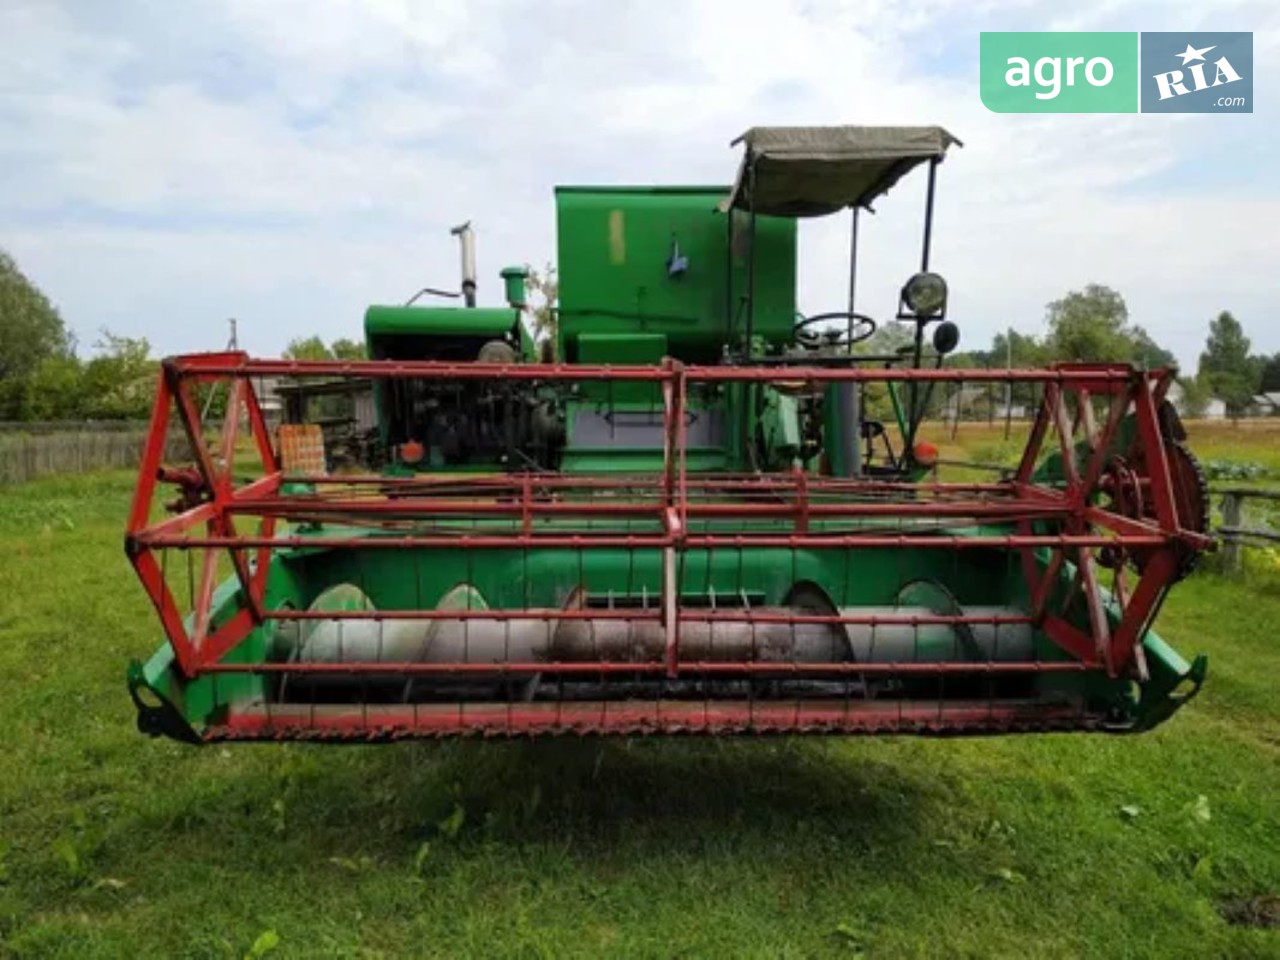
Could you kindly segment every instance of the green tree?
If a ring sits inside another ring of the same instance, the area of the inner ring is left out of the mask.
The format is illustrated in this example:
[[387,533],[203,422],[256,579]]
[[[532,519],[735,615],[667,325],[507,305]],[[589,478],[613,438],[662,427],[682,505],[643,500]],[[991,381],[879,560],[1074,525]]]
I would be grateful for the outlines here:
[[1143,327],[1135,325],[1131,328],[1130,337],[1132,344],[1132,348],[1129,359],[1145,366],[1150,369],[1177,367],[1177,360],[1172,352],[1160,346],[1154,341]]
[[[994,369],[1034,369],[1046,366],[1053,357],[1048,343],[1032,334],[1023,334],[1011,328],[995,335],[989,352],[975,354],[978,365]],[[1039,397],[1039,386],[1033,383],[1017,383],[1012,385],[995,384],[988,388],[970,390],[968,395],[972,397],[981,395],[989,404],[1003,406],[1006,400],[1012,406],[1035,406]]]
[[1203,415],[1213,397],[1213,390],[1202,376],[1195,377],[1180,377],[1177,382],[1181,388],[1182,394],[1179,412],[1185,417],[1194,418]]
[[1210,324],[1205,350],[1200,354],[1198,376],[1206,382],[1215,395],[1224,400],[1229,415],[1236,419],[1245,411],[1261,380],[1262,364],[1250,354],[1250,340],[1246,337],[1240,324],[1229,311],[1222,311]]
[[1261,358],[1261,367],[1259,391],[1264,393],[1280,391],[1280,353]]
[[319,336],[314,335],[309,337],[292,339],[288,344],[283,353],[284,359],[301,360],[334,360],[334,353]]
[[543,271],[531,270],[527,282],[527,287],[529,291],[538,295],[538,303],[531,302],[529,308],[533,338],[538,341],[554,342],[557,334],[557,312],[559,281],[556,267],[548,263]]
[[340,360],[362,360],[366,359],[365,345],[361,342],[346,338],[340,338],[331,344],[330,351],[333,357]]
[[859,355],[895,355],[901,350],[912,348],[914,343],[914,325],[900,323],[887,323],[878,326],[873,334],[853,346],[852,352]]
[[1041,367],[1048,363],[1051,358],[1050,348],[1046,342],[1031,334],[1023,334],[1011,328],[995,335],[989,352],[985,354],[977,354],[983,365],[993,368],[1011,368],[1020,369]]
[[1045,345],[1048,359],[1063,361],[1123,361],[1136,363],[1149,368],[1176,367],[1176,359],[1171,352],[1157,344],[1145,328],[1129,322],[1129,313],[1123,297],[1114,289],[1098,284],[1089,284],[1082,290],[1072,292],[1047,306],[1048,337]]
[[142,419],[148,416],[154,399],[158,362],[150,357],[150,347],[147,339],[118,336],[104,329],[95,347],[98,353],[83,365],[84,416],[99,419]]
[[73,355],[74,342],[58,312],[43,293],[24,275],[10,256],[0,249],[0,419],[17,419],[24,416],[23,404],[29,393],[27,381],[47,358]]
[[31,375],[25,379],[22,406],[22,419],[39,421],[70,420],[83,418],[88,397],[84,374],[84,366],[74,354],[45,357]]
[[1121,295],[1111,288],[1097,284],[1090,284],[1081,291],[1072,291],[1062,298],[1047,305],[1047,320],[1049,328],[1049,350],[1054,359],[1076,361],[1119,361],[1131,359],[1134,347],[1133,338],[1128,327],[1128,310]]

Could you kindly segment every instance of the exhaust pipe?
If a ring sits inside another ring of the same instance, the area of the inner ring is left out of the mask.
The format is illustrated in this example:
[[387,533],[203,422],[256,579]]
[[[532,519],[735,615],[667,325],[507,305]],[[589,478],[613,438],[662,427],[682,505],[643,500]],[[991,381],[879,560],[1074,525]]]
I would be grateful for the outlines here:
[[469,221],[451,229],[451,234],[459,238],[461,251],[461,266],[462,282],[461,287],[466,306],[473,309],[476,305],[477,275],[475,245],[475,233]]

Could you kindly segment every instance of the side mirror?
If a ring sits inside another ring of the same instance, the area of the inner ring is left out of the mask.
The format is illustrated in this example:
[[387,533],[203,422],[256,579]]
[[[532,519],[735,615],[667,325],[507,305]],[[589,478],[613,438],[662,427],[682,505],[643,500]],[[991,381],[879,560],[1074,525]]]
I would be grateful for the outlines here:
[[954,351],[958,345],[960,337],[958,326],[954,323],[949,321],[945,321],[938,324],[934,331],[932,340],[935,351],[940,355],[944,356]]

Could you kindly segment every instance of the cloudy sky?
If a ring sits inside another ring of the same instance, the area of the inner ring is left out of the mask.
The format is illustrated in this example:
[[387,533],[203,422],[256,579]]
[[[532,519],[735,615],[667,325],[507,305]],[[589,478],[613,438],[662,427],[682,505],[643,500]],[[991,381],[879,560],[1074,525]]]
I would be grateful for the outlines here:
[[[294,335],[356,336],[368,302],[399,302],[424,284],[455,285],[458,258],[447,228],[469,218],[478,228],[482,301],[497,302],[501,266],[554,260],[552,188],[557,183],[711,183],[731,180],[737,159],[727,142],[751,124],[937,123],[966,142],[942,166],[934,264],[952,284],[952,310],[968,346],[985,346],[997,329],[1041,330],[1045,302],[1093,280],[1119,288],[1137,319],[1192,368],[1212,314],[1233,310],[1261,349],[1280,351],[1280,261],[1276,94],[1280,91],[1280,4],[1262,2],[1102,0],[1072,4],[985,0],[722,2],[687,0],[396,2],[392,0],[225,0],[200,3],[0,0],[0,243],[56,303],[87,349],[101,328],[149,339],[158,353],[221,348],[228,316],[238,317],[243,347],[276,355]],[[1026,116],[990,114],[977,95],[980,30],[1252,30],[1256,36],[1253,115]],[[923,190],[920,172],[882,202],[865,227],[861,308],[886,316],[915,258]],[[810,312],[839,309],[844,297],[845,223],[806,223],[801,236],[801,307]]]

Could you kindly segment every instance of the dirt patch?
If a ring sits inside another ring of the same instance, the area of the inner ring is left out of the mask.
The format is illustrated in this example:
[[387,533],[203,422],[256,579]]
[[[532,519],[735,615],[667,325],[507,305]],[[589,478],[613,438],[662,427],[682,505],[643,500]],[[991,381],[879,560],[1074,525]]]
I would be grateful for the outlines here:
[[1223,901],[1219,907],[1219,912],[1226,921],[1234,925],[1269,929],[1280,928],[1280,895],[1269,894],[1250,897],[1233,898]]

